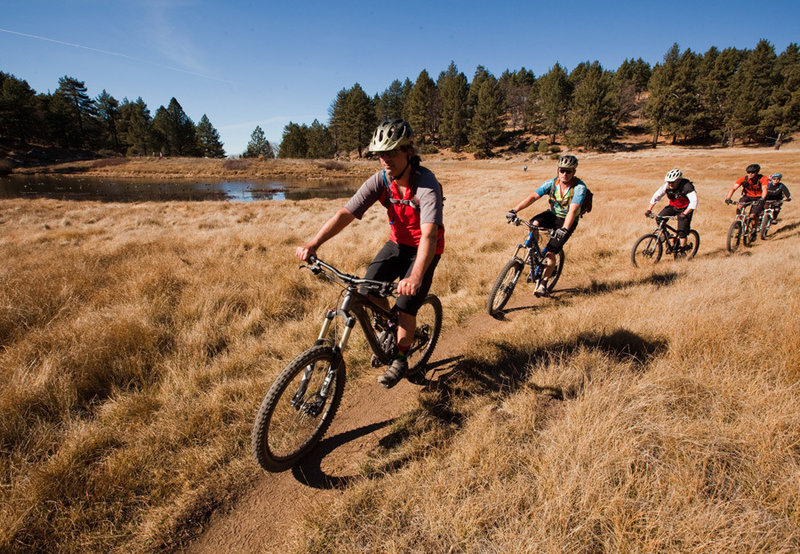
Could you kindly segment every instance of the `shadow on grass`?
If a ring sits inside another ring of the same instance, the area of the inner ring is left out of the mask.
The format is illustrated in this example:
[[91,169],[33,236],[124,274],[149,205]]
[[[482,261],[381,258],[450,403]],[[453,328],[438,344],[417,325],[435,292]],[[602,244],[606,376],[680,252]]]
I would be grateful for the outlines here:
[[324,458],[336,449],[350,442],[379,430],[393,423],[394,419],[384,421],[364,426],[332,436],[321,441],[300,464],[292,468],[292,472],[297,481],[312,488],[325,489],[343,489],[355,480],[364,477],[359,475],[343,476],[328,475],[322,468],[322,462]]
[[[538,362],[551,359],[553,354],[566,359],[584,350],[598,351],[613,360],[630,364],[634,372],[644,371],[653,359],[666,351],[668,344],[665,340],[649,340],[625,329],[619,329],[610,333],[584,333],[567,342],[553,343],[539,348],[529,349],[502,343],[494,343],[501,355],[492,362],[468,357],[457,357],[449,362],[450,370],[427,382],[420,395],[420,405],[414,413],[408,415],[407,423],[381,440],[381,447],[391,449],[411,439],[421,427],[423,433],[436,426],[441,433],[433,433],[437,441],[446,441],[462,427],[467,417],[466,407],[470,405],[469,398],[479,396],[494,398],[498,404],[504,398],[525,387],[556,400],[567,400],[580,396],[587,378],[575,383],[542,386],[534,383],[532,373]],[[394,457],[382,467],[381,471],[392,471],[398,469],[413,459],[420,452],[407,452]],[[594,372],[603,372],[603,367],[597,367]]]

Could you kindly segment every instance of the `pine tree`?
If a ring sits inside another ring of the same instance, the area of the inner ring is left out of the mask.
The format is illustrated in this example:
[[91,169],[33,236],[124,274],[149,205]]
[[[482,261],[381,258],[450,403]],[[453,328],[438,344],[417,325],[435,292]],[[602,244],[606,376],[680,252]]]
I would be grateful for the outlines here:
[[[272,146],[266,138],[261,126],[256,126],[252,134],[246,150],[241,156],[245,158],[266,158],[270,159],[275,157],[274,151]],[[286,126],[293,125],[291,122]]]
[[760,133],[766,136],[774,137],[774,144],[776,148],[780,148],[785,135],[800,128],[800,48],[797,43],[790,43],[785,51],[779,55],[775,65],[776,82],[770,93],[768,107],[761,112],[761,124]]
[[306,136],[308,149],[307,154],[309,158],[331,158],[335,152],[334,142],[331,134],[328,128],[315,119],[307,131]]
[[653,135],[652,146],[655,148],[664,125],[668,124],[668,116],[675,100],[671,96],[671,89],[675,76],[677,63],[679,56],[679,48],[676,42],[664,56],[664,63],[655,66],[648,82],[648,87],[650,95],[645,106],[645,114],[648,118]]
[[506,103],[505,110],[508,115],[511,126],[514,129],[523,128],[527,127],[526,108],[528,104],[528,100],[535,90],[535,84],[536,80],[532,71],[527,70],[523,67],[519,71],[511,72],[506,70],[500,78],[498,83],[503,93]]
[[167,108],[159,107],[153,120],[153,127],[157,134],[157,140],[161,151],[172,156],[192,156],[197,155],[195,126],[193,122],[185,113],[178,101],[173,96]]
[[503,127],[502,116],[504,112],[504,101],[502,93],[495,78],[491,76],[481,80],[477,94],[477,100],[470,126],[469,139],[470,145],[478,152],[485,155],[489,154],[491,149],[497,142],[502,135]]
[[119,106],[119,102],[104,89],[99,96],[94,100],[97,108],[97,115],[105,129],[105,135],[104,140],[105,146],[110,148],[117,152],[122,153],[118,131],[120,117]]
[[640,58],[636,60],[625,59],[614,74],[612,84],[616,98],[618,109],[615,119],[617,125],[630,120],[634,114],[640,114],[644,104],[643,95],[647,88],[647,84],[652,72],[650,65]]
[[441,143],[457,150],[464,146],[467,140],[467,109],[466,102],[469,89],[465,75],[457,70],[455,63],[451,61],[448,69],[440,74],[437,83],[442,105],[441,123],[439,129]]
[[417,142],[424,143],[432,140],[436,130],[438,118],[436,112],[437,93],[436,86],[427,71],[423,69],[420,73],[413,87],[409,93],[404,108],[404,116],[413,129]]
[[567,115],[572,92],[572,88],[566,73],[557,62],[551,70],[539,79],[539,108],[542,119],[542,126],[545,133],[550,136],[551,144],[555,143],[557,134],[564,133],[566,128]]
[[357,82],[350,90],[342,89],[338,94],[329,111],[330,115],[330,127],[332,131],[336,148],[343,150],[357,150],[358,156],[362,157],[363,149],[368,146],[376,126],[375,107],[371,98],[369,98]]
[[278,156],[280,158],[308,158],[308,147],[307,138],[308,128],[304,125],[297,124],[290,121],[284,128],[283,134]]
[[211,123],[206,114],[204,113],[196,127],[197,150],[200,156],[211,158],[224,158],[226,154],[218,132]]
[[734,77],[743,59],[745,52],[734,48],[727,48],[721,52],[716,47],[711,47],[703,56],[700,72],[699,84],[703,109],[708,119],[708,135],[721,145],[732,145],[734,138],[732,119],[733,106],[732,95]]
[[377,99],[375,103],[376,107],[376,117],[377,121],[381,121],[398,118],[401,118],[403,114],[403,109],[408,91],[403,85],[399,80],[394,80],[390,85]]
[[0,137],[10,138],[18,140],[24,144],[33,133],[36,109],[36,93],[25,80],[18,79],[12,75],[0,72]]
[[[68,128],[65,130],[68,144],[80,147],[87,145],[86,129],[89,119],[96,114],[93,100],[88,95],[84,82],[68,76],[59,78],[59,85],[54,94],[62,98],[69,108],[66,112],[69,122]],[[57,110],[63,109],[59,101],[53,107]]]
[[761,127],[761,116],[769,105],[769,96],[778,81],[775,72],[776,55],[772,46],[767,40],[760,40],[755,49],[747,53],[734,79],[732,123],[734,135],[748,141],[760,141],[766,138]]
[[119,132],[121,144],[126,148],[126,155],[149,155],[155,148],[152,131],[152,121],[148,107],[140,96],[136,101],[131,102],[125,97],[120,107],[120,127]]
[[612,85],[612,77],[608,72],[604,71],[598,62],[594,62],[583,67],[573,95],[568,121],[567,141],[572,146],[581,146],[593,149],[608,147],[616,133],[616,127],[614,121],[617,110],[617,106]]

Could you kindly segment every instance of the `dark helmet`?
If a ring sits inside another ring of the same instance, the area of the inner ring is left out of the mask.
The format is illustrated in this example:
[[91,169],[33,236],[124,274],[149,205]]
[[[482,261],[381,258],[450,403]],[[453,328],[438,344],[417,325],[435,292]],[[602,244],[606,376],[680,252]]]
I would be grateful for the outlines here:
[[575,170],[578,165],[578,160],[575,156],[571,155],[564,155],[559,159],[558,164],[558,169],[570,169]]
[[746,171],[748,173],[758,173],[760,170],[760,165],[758,164],[751,164],[747,166]]
[[403,119],[399,119],[387,120],[380,124],[375,131],[369,145],[369,151],[374,152],[384,152],[393,150],[399,147],[412,144],[412,137],[413,133],[410,125]]

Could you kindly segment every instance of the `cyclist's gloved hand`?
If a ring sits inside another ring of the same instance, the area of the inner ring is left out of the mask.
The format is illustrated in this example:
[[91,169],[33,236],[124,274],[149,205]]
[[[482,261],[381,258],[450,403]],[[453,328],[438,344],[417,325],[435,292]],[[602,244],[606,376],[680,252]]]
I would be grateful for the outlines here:
[[729,198],[726,198],[725,201],[726,204],[734,204],[735,202]]
[[568,233],[567,229],[562,227],[562,228],[557,229],[554,233],[553,237],[558,241],[560,241],[564,240],[564,239]]
[[513,209],[508,212],[507,211],[506,217],[509,223],[513,221],[517,216],[517,211]]
[[786,198],[786,201],[791,201],[792,200],[791,196],[790,198]]
[[648,209],[645,213],[644,215],[649,218],[650,217],[652,217],[652,211]]

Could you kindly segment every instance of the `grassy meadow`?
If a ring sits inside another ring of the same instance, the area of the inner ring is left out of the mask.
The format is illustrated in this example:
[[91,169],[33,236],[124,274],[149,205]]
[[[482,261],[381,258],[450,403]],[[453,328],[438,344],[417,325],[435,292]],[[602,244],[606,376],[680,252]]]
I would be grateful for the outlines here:
[[[520,284],[510,304],[519,306],[464,346],[451,371],[420,392],[418,405],[394,424],[392,438],[363,456],[363,478],[298,524],[284,539],[282,552],[400,552],[797,551],[800,547],[800,318],[800,205],[787,203],[771,238],[729,256],[724,238],[735,211],[722,200],[747,163],[760,162],[766,172],[781,171],[789,188],[800,194],[798,149],[789,143],[782,149],[660,149],[614,154],[582,154],[578,175],[594,190],[594,206],[565,248],[566,261],[555,299],[533,299],[531,285]],[[315,339],[323,308],[337,300],[337,289],[299,270],[293,248],[312,235],[343,201],[105,203],[0,199],[0,551],[145,552],[184,547],[213,510],[229,505],[260,470],[249,454],[250,429],[260,401],[279,369]],[[444,304],[446,333],[481,323],[489,288],[524,232],[505,223],[505,211],[555,171],[553,160],[433,160],[428,163],[445,187],[446,248],[433,288]],[[642,215],[667,170],[679,166],[696,185],[701,202],[692,226],[702,235],[698,257],[688,263],[665,259],[652,270],[633,268],[628,257],[632,243],[654,225]],[[361,272],[387,236],[385,212],[377,206],[319,251],[320,257],[356,274]],[[363,340],[345,355],[351,377],[369,373],[362,386],[376,386]],[[546,207],[542,200],[521,213],[529,217]]]

